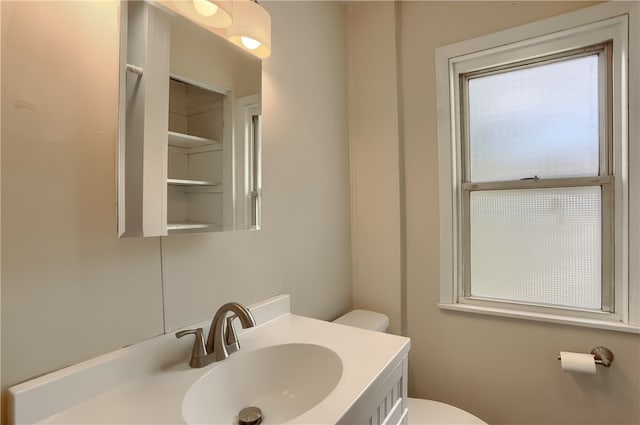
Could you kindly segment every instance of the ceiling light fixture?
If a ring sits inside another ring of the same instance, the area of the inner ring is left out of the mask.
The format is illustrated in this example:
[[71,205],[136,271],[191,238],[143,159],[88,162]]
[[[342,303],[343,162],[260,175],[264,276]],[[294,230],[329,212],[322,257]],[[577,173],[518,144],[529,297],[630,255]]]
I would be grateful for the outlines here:
[[233,43],[239,46],[245,50],[262,59],[271,55],[271,18],[267,11],[255,0],[235,0],[233,3],[233,22],[230,27],[226,30],[227,38]]
[[231,1],[211,0],[172,0],[178,12],[188,19],[203,26],[217,29],[229,27],[232,23],[232,11],[233,7]]

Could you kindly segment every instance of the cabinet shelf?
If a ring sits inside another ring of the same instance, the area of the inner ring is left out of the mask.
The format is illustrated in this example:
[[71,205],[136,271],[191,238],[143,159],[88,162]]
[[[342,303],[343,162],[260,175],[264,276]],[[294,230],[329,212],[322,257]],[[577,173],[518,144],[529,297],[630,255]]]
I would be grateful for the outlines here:
[[207,223],[191,222],[182,222],[178,223],[167,223],[167,230],[171,233],[175,233],[195,231],[206,230],[210,231],[213,230],[221,230],[221,226],[216,224]]
[[206,181],[202,180],[180,179],[174,179],[170,178],[166,180],[168,185],[181,186],[218,186],[219,184]]
[[167,183],[169,188],[175,188],[172,190],[178,190],[182,192],[193,193],[222,193],[223,189],[221,184],[213,183],[206,181],[195,180],[181,179],[167,179]]
[[207,146],[218,145],[221,143],[215,140],[172,131],[168,131],[168,142],[169,146],[172,146],[184,148],[189,148]]

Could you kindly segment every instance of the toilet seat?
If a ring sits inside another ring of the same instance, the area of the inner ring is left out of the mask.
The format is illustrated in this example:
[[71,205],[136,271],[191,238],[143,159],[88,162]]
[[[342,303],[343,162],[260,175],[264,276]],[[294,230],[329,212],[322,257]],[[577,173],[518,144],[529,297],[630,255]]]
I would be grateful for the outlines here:
[[486,423],[475,416],[457,407],[443,403],[431,400],[408,398],[408,425],[487,425]]

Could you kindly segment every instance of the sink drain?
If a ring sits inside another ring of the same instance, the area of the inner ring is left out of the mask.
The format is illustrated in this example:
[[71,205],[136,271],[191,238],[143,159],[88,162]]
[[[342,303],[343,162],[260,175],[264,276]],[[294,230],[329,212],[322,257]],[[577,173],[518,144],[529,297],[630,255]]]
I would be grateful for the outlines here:
[[262,412],[260,408],[254,406],[250,406],[243,409],[239,412],[238,417],[238,421],[239,425],[259,425],[262,420]]

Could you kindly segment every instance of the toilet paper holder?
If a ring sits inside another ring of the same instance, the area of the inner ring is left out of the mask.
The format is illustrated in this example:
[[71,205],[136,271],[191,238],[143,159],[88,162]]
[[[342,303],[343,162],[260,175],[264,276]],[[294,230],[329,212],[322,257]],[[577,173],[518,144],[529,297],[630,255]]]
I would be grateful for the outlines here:
[[[610,367],[614,359],[614,353],[606,347],[602,346],[597,346],[590,351],[590,354],[594,355],[596,365],[597,364],[606,367]],[[560,356],[558,356],[558,360],[562,360]]]

